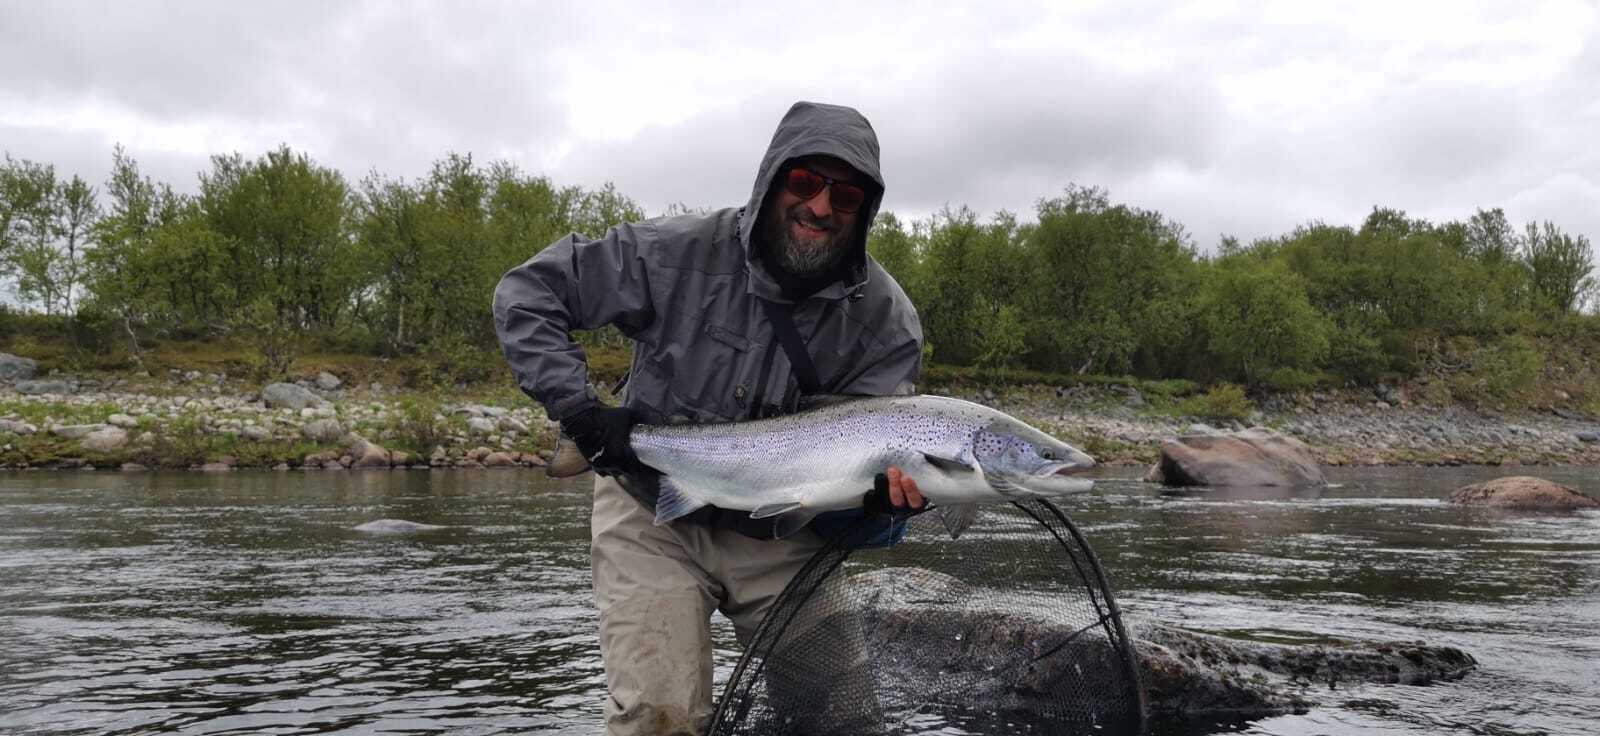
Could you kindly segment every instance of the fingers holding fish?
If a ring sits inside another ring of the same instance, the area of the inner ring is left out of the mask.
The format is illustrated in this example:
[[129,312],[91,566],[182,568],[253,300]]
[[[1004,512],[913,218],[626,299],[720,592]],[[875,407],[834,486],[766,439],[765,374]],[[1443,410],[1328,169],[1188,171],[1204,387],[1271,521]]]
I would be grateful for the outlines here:
[[926,502],[914,479],[904,473],[897,466],[890,466],[886,472],[889,479],[889,489],[890,503],[897,511],[914,510],[920,510],[925,506]]

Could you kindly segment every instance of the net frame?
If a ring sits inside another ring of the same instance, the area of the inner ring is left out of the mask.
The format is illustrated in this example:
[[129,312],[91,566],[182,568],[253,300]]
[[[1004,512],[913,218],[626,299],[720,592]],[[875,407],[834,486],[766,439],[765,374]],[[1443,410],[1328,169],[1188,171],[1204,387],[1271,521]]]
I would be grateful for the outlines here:
[[[881,520],[866,516],[833,537],[801,567],[776,600],[769,615],[759,625],[718,697],[707,736],[741,736],[747,732],[741,730],[758,698],[756,690],[763,682],[764,667],[805,605],[830,580],[853,554],[870,545],[882,531]],[[1051,656],[1085,633],[1098,628],[1116,651],[1116,663],[1131,691],[1124,696],[1132,708],[1115,720],[1119,731],[1099,730],[1095,732],[1141,734],[1145,731],[1147,704],[1136,655],[1102,566],[1091,545],[1066,513],[1045,498],[1010,503],[1046,530],[1061,552],[1062,577],[1081,585],[1096,614],[1093,620],[1047,651],[1030,659],[1035,662]]]

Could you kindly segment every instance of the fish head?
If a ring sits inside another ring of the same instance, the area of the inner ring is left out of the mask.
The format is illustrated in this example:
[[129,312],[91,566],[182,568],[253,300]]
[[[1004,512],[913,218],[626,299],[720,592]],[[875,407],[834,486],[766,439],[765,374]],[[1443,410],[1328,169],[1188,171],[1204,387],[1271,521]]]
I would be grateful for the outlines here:
[[1032,427],[1017,421],[1001,421],[992,423],[976,432],[973,438],[973,455],[987,479],[1002,495],[1047,497],[1089,491],[1094,481],[1081,476],[1096,464],[1091,456]]

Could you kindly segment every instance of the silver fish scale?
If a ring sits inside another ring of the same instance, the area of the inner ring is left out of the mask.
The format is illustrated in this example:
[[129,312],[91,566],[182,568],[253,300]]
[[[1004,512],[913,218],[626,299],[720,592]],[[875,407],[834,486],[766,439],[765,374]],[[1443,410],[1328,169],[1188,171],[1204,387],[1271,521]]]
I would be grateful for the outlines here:
[[[937,502],[942,494],[937,478],[926,484],[914,471],[925,466],[924,452],[946,457],[969,456],[974,432],[1007,416],[979,404],[943,397],[919,396],[856,399],[793,415],[744,423],[637,427],[630,438],[640,460],[660,471],[694,499],[724,508],[750,510],[766,504],[799,501],[813,509],[844,508],[856,505],[876,474],[892,464],[915,474],[924,493]],[[975,484],[971,491],[986,490]]]

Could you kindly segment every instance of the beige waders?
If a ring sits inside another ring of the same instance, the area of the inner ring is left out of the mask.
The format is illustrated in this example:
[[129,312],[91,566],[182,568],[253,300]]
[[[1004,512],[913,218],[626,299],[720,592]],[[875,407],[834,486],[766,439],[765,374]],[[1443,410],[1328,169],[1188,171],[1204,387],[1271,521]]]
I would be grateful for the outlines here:
[[733,531],[681,523],[655,527],[652,514],[610,478],[597,477],[591,530],[594,589],[600,616],[600,641],[609,694],[603,709],[607,736],[700,736],[708,727],[713,705],[710,614],[718,609],[733,622],[740,643],[747,644],[772,604],[796,572],[825,542],[808,530],[780,540],[755,540]]

